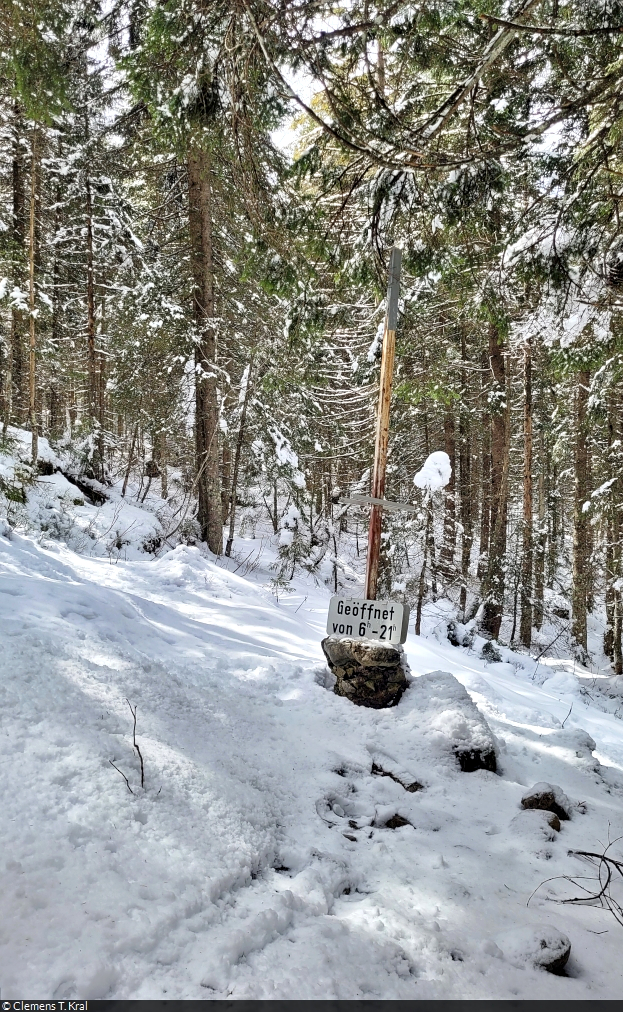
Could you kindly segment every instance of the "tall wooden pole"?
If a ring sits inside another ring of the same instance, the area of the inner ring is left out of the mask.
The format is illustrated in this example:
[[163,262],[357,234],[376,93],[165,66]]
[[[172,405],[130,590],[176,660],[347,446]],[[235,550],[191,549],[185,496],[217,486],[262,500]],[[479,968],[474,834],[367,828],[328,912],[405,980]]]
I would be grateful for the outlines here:
[[[382,349],[379,396],[376,425],[375,452],[371,494],[373,498],[384,499],[389,430],[390,406],[394,364],[396,328],[400,280],[401,250],[395,246],[391,252],[388,280],[387,303]],[[365,592],[366,599],[376,600],[380,552],[382,507],[373,504],[371,510],[368,545]]]

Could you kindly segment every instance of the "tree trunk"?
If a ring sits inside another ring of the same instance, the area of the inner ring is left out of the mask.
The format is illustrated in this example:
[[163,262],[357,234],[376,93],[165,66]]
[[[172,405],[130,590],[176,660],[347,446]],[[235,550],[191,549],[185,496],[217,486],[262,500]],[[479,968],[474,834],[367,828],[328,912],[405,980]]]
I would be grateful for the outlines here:
[[484,403],[481,419],[481,502],[479,552],[477,575],[479,579],[483,580],[487,572],[491,526],[491,437],[489,411],[487,400],[487,374],[490,370],[488,355],[483,363],[481,395]]
[[473,514],[471,480],[471,437],[470,416],[467,404],[468,392],[467,351],[464,327],[461,333],[461,353],[463,365],[461,375],[462,400],[459,417],[459,476],[460,510],[462,531],[461,536],[461,573],[462,579],[459,604],[464,622],[466,617],[467,595],[467,583],[473,538]]
[[427,508],[427,519],[424,540],[424,550],[423,561],[420,575],[416,610],[415,631],[415,635],[421,635],[421,623],[423,603],[425,594],[425,581],[428,551],[431,538],[432,524],[432,511],[429,505]]
[[605,577],[605,601],[606,623],[603,638],[603,652],[612,662],[614,659],[615,598],[615,583],[616,579],[615,571],[614,536],[614,518],[610,510],[606,523]]
[[524,440],[523,507],[523,529],[521,575],[521,589],[520,643],[528,649],[531,645],[533,604],[532,606],[533,576],[532,483],[532,431],[533,427],[532,410],[532,355],[531,338],[527,337],[524,351],[524,424],[523,428]]
[[126,492],[134,456],[135,447],[139,428],[139,422],[136,421],[132,437],[128,459],[128,462],[124,478],[121,496],[124,497]]
[[510,398],[506,386],[507,379],[503,345],[496,326],[491,324],[489,330],[489,355],[494,381],[491,427],[491,528],[489,558],[483,589],[484,599],[481,626],[484,633],[494,639],[498,637],[503,614],[505,583],[505,564],[507,529],[508,483],[510,420],[509,416]]
[[225,553],[228,558],[231,554],[235,530],[238,479],[246,422],[247,411],[251,388],[251,372],[253,365],[252,359],[246,377],[246,385],[243,399],[234,457],[229,508],[229,530]]
[[[615,472],[616,480],[612,489],[612,494],[614,498],[614,508],[612,512],[611,528],[612,558],[612,578],[611,583],[614,597],[613,608],[612,637],[612,654],[613,670],[616,675],[623,675],[623,598],[620,585],[622,573],[621,566],[622,558],[621,535],[621,492],[622,484],[620,472],[620,463],[618,460]],[[617,442],[616,437],[620,437],[623,432],[623,414],[613,405],[611,416],[613,420],[613,428],[611,444]],[[618,427],[618,432],[614,429],[614,425]]]
[[444,521],[443,542],[441,554],[441,570],[445,578],[449,581],[454,575],[454,557],[456,545],[455,471],[456,459],[455,420],[453,410],[451,406],[446,409],[444,420],[444,446],[451,463],[451,477],[444,494]]
[[216,375],[216,333],[214,319],[214,289],[210,166],[207,152],[195,147],[188,156],[190,250],[193,275],[193,305],[197,334],[195,348],[195,399],[196,479],[198,498],[198,518],[202,540],[206,541],[210,550],[219,556],[222,552],[222,509],[220,487],[218,433],[219,429],[219,411]]
[[38,132],[35,125],[32,137],[32,146],[29,215],[29,422],[31,430],[31,452],[33,465],[36,465],[38,457],[38,426],[36,408],[36,342],[35,287],[35,272],[36,250],[35,245],[36,229],[38,154],[37,148]]
[[573,534],[572,613],[572,633],[574,641],[585,653],[587,649],[587,599],[589,551],[588,546],[588,511],[583,508],[589,497],[589,456],[587,426],[587,408],[589,392],[590,375],[588,370],[582,370],[578,375],[576,394],[574,462],[575,482]]
[[168,498],[168,474],[167,470],[168,464],[167,437],[166,430],[162,430],[160,437],[160,453],[161,493],[162,499],[167,500]]
[[[611,503],[605,517],[605,604],[606,622],[603,638],[603,652],[612,662],[614,658],[615,595],[615,518],[617,499],[615,482],[611,492],[614,499],[614,510]],[[616,404],[614,396],[610,396],[608,406],[608,448],[610,459],[616,451],[614,445],[616,437]],[[618,468],[611,468],[610,477],[616,479]]]
[[544,465],[544,457],[543,440],[541,437],[541,448],[539,456],[538,495],[538,532],[536,544],[536,551],[534,573],[534,624],[537,631],[542,628],[544,608],[544,585],[547,527],[546,529],[545,508],[544,477],[543,471]]
[[[12,184],[12,231],[14,264],[13,277],[15,286],[21,289],[24,284],[24,259],[26,240],[26,219],[25,182],[26,172],[24,167],[21,140],[23,125],[20,110],[17,103],[14,107],[13,124]],[[11,311],[10,347],[7,367],[4,432],[14,417],[17,424],[22,424],[27,418],[28,397],[26,391],[25,353],[25,323],[23,311],[14,306]]]

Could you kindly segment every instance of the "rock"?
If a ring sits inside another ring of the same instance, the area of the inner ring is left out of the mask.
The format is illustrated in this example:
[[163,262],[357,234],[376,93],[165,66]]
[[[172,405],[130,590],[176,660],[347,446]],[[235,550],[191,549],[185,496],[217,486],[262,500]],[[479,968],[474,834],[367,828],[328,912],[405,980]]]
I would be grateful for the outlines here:
[[327,636],[321,644],[329,666],[336,678],[334,692],[349,699],[357,705],[380,708],[396,705],[407,687],[407,665],[403,649],[397,646],[361,640],[343,639]]
[[426,733],[436,739],[444,740],[453,753],[462,771],[471,772],[481,769],[497,772],[495,743],[493,735],[486,721],[461,683],[450,672],[434,671],[413,679],[408,693],[418,710],[425,716]]
[[395,829],[400,828],[407,825],[412,825],[407,819],[397,814],[394,815],[383,824],[385,828]]
[[498,944],[508,962],[519,967],[531,966],[556,974],[561,974],[569,958],[571,947],[568,937],[555,927],[549,926],[542,926],[537,928],[529,927],[513,929],[497,939]]
[[423,789],[423,785],[417,781],[412,781],[407,773],[400,776],[393,772],[385,769],[375,762],[372,763],[371,774],[377,776],[388,777],[401,786],[409,793],[414,793]]
[[559,729],[550,733],[547,740],[548,747],[553,746],[565,762],[589,772],[599,772],[601,768],[598,760],[593,754],[596,744],[592,737],[584,730],[580,728]]
[[482,659],[490,663],[502,662],[502,656],[498,649],[490,639],[483,645],[480,655]]
[[473,632],[465,625],[455,620],[450,620],[447,626],[447,636],[450,643],[455,646],[471,647],[473,640]]
[[538,809],[554,813],[561,821],[570,819],[571,803],[559,786],[543,782],[536,784],[522,796],[521,802],[523,809]]
[[532,809],[522,811],[513,818],[510,825],[513,833],[529,839],[538,844],[544,841],[551,842],[556,839],[556,833],[560,831],[561,826],[558,816],[552,812]]

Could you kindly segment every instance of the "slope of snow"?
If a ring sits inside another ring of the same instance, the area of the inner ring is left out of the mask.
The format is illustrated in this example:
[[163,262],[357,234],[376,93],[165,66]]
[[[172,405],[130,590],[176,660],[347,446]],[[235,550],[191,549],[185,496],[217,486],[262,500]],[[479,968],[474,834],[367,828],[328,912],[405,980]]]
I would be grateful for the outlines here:
[[[436,670],[451,672],[464,685],[498,737],[499,773],[463,773],[436,749],[435,729],[420,729],[416,693],[409,688],[396,708],[377,711],[359,708],[332,693],[320,647],[329,593],[299,579],[291,596],[275,600],[260,566],[246,578],[234,572],[239,563],[205,556],[199,549],[182,545],[155,560],[127,561],[77,555],[62,543],[40,543],[14,533],[0,537],[0,814],[3,846],[0,867],[0,983],[3,997],[270,999],[615,999],[621,992],[620,946],[623,930],[605,910],[554,903],[574,888],[552,877],[588,873],[568,849],[598,850],[623,834],[623,741],[617,704],[593,686],[590,699],[567,665],[539,669],[540,686],[532,679],[536,662],[487,664],[468,650],[410,633],[406,646],[413,676]],[[556,977],[518,959],[515,939],[539,928],[559,929],[572,940],[568,977]],[[554,835],[533,812],[520,815],[520,796],[538,780],[559,785],[572,801],[572,818]],[[128,700],[137,707],[137,741],[145,761],[145,790],[141,789]],[[259,541],[237,541],[239,560],[260,548]],[[394,830],[384,825],[396,813],[409,823]],[[401,785],[414,781],[423,787],[411,793]]]

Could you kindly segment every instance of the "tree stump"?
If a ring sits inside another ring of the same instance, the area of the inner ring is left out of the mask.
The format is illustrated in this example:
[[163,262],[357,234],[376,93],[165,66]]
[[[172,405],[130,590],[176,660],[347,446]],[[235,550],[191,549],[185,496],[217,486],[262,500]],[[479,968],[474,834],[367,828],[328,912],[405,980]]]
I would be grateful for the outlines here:
[[390,707],[397,704],[408,685],[406,659],[402,647],[362,640],[344,639],[328,636],[321,644],[329,666],[336,678],[334,692],[349,699],[356,705],[378,708]]

